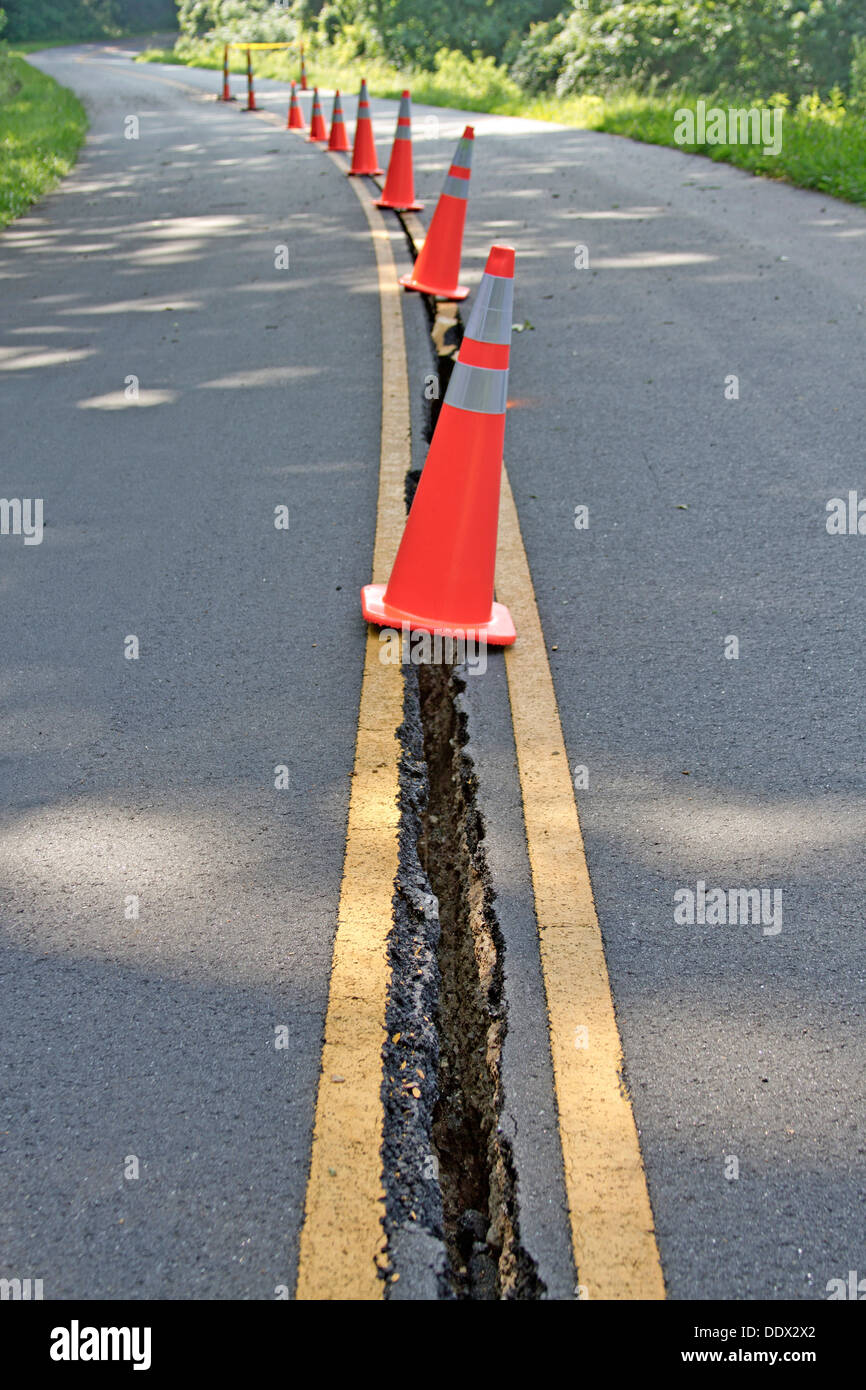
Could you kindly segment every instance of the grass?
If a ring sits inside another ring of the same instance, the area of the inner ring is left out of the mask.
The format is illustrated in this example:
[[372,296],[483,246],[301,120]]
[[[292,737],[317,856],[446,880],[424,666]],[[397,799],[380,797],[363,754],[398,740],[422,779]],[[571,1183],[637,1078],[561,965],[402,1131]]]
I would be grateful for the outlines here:
[[73,167],[87,128],[87,119],[83,106],[72,93],[28,64],[18,53],[0,49],[0,226],[5,225],[20,215]]
[[[851,202],[866,205],[866,117],[845,110],[837,100],[823,103],[810,97],[794,109],[786,108],[782,123],[782,147],[779,155],[764,154],[761,146],[748,144],[684,145],[679,148],[733,164],[757,174],[782,179],[801,187],[814,189]],[[696,106],[696,97],[644,96],[633,94],[610,99],[592,125],[597,129],[656,144],[674,146],[675,111]],[[706,98],[708,106],[750,106],[749,101]],[[767,105],[782,104],[777,98],[771,98]]]
[[[612,133],[649,143],[672,146],[734,164],[750,171],[866,206],[866,114],[846,111],[838,92],[825,102],[809,97],[792,109],[784,97],[773,97],[767,102],[705,98],[709,106],[785,105],[782,148],[778,155],[764,155],[761,145],[676,145],[676,111],[696,107],[696,95],[627,92],[607,95],[587,94],[567,97],[527,95],[492,58],[468,60],[463,54],[441,50],[433,71],[398,71],[380,58],[356,58],[345,48],[307,46],[308,82],[353,93],[364,74],[372,95],[396,98],[407,85],[418,103],[526,117]],[[141,55],[141,60],[222,68],[222,46],[182,39],[176,50],[150,49]],[[297,76],[298,58],[294,51],[255,55],[255,73],[284,80]],[[242,74],[246,60],[241,50],[231,50],[231,71]]]

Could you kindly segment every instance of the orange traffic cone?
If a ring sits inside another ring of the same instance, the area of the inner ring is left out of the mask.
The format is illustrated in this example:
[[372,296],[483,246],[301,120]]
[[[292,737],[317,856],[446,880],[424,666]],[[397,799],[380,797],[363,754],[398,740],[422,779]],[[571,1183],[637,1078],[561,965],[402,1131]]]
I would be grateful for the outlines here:
[[420,211],[424,204],[415,201],[411,133],[410,92],[406,90],[402,94],[397,125],[384,188],[381,198],[375,201],[377,206],[406,211]]
[[222,101],[229,102],[234,100],[230,90],[229,65],[229,49],[227,44],[224,45],[223,66],[223,74],[222,95],[217,99]]
[[300,89],[305,92],[308,88],[304,56],[304,48],[302,43],[300,46]]
[[463,300],[470,291],[458,283],[463,234],[468,196],[474,128],[467,125],[459,142],[435,210],[428,233],[412,271],[399,279],[405,287],[450,300]]
[[248,98],[246,107],[242,108],[245,111],[255,111],[259,108],[257,108],[253,83],[253,75],[251,57],[251,50],[247,47],[247,76]]
[[297,94],[296,83],[292,80],[291,87],[291,93],[287,124],[287,129],[301,130],[305,130],[305,125],[302,112]]
[[351,166],[347,172],[351,175],[380,175],[383,171],[379,168],[369,110],[369,101],[365,79],[362,79],[358,103],[358,108]]
[[330,134],[328,142],[328,149],[334,151],[347,152],[350,148],[346,131],[339,90],[336,90],[332,109]]
[[318,88],[314,88],[310,132],[308,139],[311,142],[327,141],[328,135],[321,109]]
[[495,245],[489,254],[485,272],[453,370],[389,582],[364,586],[361,595],[364,618],[380,626],[406,627],[458,638],[483,640],[493,645],[511,645],[517,635],[508,609],[493,601],[495,559],[512,316],[514,249]]

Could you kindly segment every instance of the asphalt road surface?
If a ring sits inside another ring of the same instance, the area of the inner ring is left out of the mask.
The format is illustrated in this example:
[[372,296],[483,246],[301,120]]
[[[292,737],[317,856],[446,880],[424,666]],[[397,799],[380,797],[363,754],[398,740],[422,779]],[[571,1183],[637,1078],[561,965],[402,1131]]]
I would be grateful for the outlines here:
[[[3,718],[0,1276],[45,1277],[47,1298],[267,1298],[294,1285],[344,843],[365,637],[356,597],[371,568],[379,442],[380,326],[374,255],[360,203],[331,161],[269,125],[212,103],[217,74],[133,64],[122,50],[51,50],[32,60],[86,100],[92,133],[73,176],[1,236],[4,496],[45,498],[44,544],[0,540]],[[826,503],[863,486],[866,211],[679,153],[539,123],[415,108],[416,183],[430,213],[464,119],[477,130],[463,275],[475,287],[492,240],[518,248],[506,455],[548,650],[577,797],[667,1291],[675,1299],[825,1298],[827,1281],[864,1267],[864,943],[866,787],[863,759],[863,536],[828,534]],[[698,886],[768,891],[774,915],[746,924],[677,921],[675,904]],[[526,1183],[559,1191],[557,1160],[544,1150]],[[387,149],[397,104],[373,101],[380,155]],[[285,116],[285,87],[258,83],[260,104]],[[508,708],[492,694],[488,722],[504,729]],[[528,885],[528,866],[514,861],[515,894]]]

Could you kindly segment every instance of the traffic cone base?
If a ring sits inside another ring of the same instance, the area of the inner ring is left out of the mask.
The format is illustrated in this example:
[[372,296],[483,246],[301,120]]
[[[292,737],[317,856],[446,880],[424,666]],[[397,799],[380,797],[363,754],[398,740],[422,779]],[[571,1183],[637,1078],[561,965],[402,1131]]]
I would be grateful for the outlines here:
[[416,280],[413,272],[404,275],[399,278],[399,283],[407,289],[423,292],[438,298],[456,301],[461,301],[467,298],[470,292],[468,287],[461,285],[450,287],[440,287]]
[[384,196],[374,202],[376,207],[391,209],[397,211],[422,211],[425,205],[423,203],[416,201],[410,203],[387,201]]
[[458,640],[483,640],[489,645],[511,646],[516,639],[516,632],[512,617],[506,606],[497,602],[493,603],[490,621],[459,627],[454,627],[432,621],[403,611],[386,602],[385,598],[386,584],[369,584],[361,589],[361,605],[364,618],[375,626],[400,628],[404,625],[414,631],[425,631],[433,634]]

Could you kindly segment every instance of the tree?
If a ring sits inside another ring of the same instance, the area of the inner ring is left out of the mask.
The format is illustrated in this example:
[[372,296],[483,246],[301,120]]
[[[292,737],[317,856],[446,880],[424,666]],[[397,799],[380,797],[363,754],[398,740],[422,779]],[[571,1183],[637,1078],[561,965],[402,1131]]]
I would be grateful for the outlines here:
[[512,67],[515,77],[537,87],[553,83],[559,95],[581,91],[592,85],[656,82],[664,86],[680,83],[698,91],[754,94],[784,92],[796,97],[815,88],[827,92],[835,85],[846,86],[854,51],[854,37],[866,35],[866,8],[861,0],[628,0],[615,4],[607,0],[575,0],[563,17],[541,33],[530,31]]
[[89,38],[120,33],[124,30],[144,30],[161,26],[173,28],[177,20],[173,0],[43,0],[37,5],[31,0],[3,0],[8,26],[6,36],[11,42],[63,38]]

